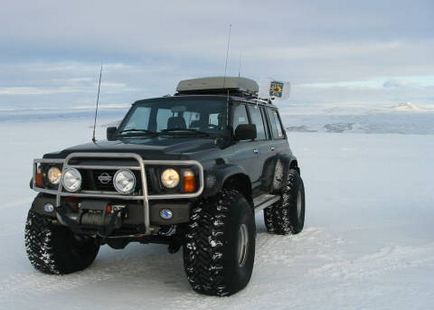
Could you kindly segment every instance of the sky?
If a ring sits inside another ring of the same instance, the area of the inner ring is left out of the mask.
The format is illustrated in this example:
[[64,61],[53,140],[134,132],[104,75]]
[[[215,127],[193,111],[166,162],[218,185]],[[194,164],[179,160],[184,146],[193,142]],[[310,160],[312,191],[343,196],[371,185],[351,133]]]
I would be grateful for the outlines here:
[[241,75],[255,79],[265,88],[269,80],[291,81],[291,98],[284,103],[287,107],[296,106],[392,106],[405,102],[421,105],[434,105],[434,1],[370,1],[274,1],[207,1],[77,0],[73,1],[55,0],[10,1],[0,0],[0,113],[13,109],[78,108],[94,106],[100,64],[104,64],[101,104],[108,106],[126,105],[138,99],[174,93],[178,81],[187,78],[223,75],[229,26],[232,25],[228,66],[228,75]]

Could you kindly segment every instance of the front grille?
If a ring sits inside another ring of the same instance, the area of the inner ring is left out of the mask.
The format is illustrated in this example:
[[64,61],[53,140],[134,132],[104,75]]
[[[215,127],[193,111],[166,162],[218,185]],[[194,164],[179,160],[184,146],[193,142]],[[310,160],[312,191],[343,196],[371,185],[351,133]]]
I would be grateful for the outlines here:
[[[113,184],[113,180],[116,170],[83,170],[81,171],[83,178],[83,189],[88,190],[111,191],[115,191]],[[107,179],[107,182],[102,182],[101,179]]]
[[[117,170],[102,170],[98,169],[92,170],[84,169],[80,169],[82,176],[82,190],[88,191],[100,191],[117,192],[113,184],[115,174]],[[134,192],[136,194],[141,194],[142,190],[142,182],[141,177],[139,171],[133,171],[136,178],[136,186]],[[149,184],[148,189],[149,191]]]
[[106,171],[102,170],[96,171],[98,170],[92,170],[88,172],[91,174],[91,177],[94,185],[97,190],[108,190],[106,191],[114,190],[113,182],[116,171],[114,170],[110,170]]

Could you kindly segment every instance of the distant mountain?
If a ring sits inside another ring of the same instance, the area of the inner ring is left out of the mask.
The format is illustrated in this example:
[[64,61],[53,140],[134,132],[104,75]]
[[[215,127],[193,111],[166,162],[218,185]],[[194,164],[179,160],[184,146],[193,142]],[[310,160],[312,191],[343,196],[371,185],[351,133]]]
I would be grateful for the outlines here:
[[414,104],[409,102],[406,103],[402,103],[398,105],[393,107],[392,109],[395,111],[419,111],[424,110]]

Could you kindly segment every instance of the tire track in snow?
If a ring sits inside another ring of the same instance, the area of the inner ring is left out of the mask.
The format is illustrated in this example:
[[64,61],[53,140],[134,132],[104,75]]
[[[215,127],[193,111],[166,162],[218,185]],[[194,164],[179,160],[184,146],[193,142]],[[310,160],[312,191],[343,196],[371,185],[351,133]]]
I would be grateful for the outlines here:
[[[302,293],[303,288],[297,286],[295,281],[291,281],[292,278],[302,277],[312,265],[317,266],[331,261],[330,255],[343,241],[339,238],[324,232],[318,228],[306,228],[300,235],[288,235],[284,236],[268,234],[264,228],[259,226],[256,241],[256,251],[254,271],[249,285],[243,290],[235,295],[228,298],[223,298],[204,296],[200,296],[193,292],[179,296],[167,308],[174,309],[241,309],[264,308],[273,305],[274,309],[288,309],[287,301]],[[286,282],[282,287],[282,277],[288,277]],[[301,300],[300,305],[305,302]]]
[[423,265],[434,265],[434,242],[419,246],[404,246],[392,245],[384,247],[375,252],[355,258],[338,257],[332,262],[310,271],[310,274],[319,277],[328,277],[357,278],[376,277],[381,274],[402,269],[413,268]]
[[[21,295],[30,295],[51,294],[55,292],[63,291],[107,281],[114,279],[128,278],[128,283],[144,288],[152,282],[164,282],[172,286],[176,283],[179,277],[179,272],[175,271],[178,264],[174,261],[182,259],[177,255],[171,255],[167,254],[161,255],[155,254],[155,247],[150,246],[148,254],[145,248],[131,252],[127,252],[122,255],[116,256],[121,252],[106,254],[102,254],[103,257],[99,259],[89,268],[83,271],[67,275],[58,276],[56,275],[46,275],[36,271],[28,273],[24,272],[12,275],[4,279],[0,280],[0,300],[1,300],[12,294]],[[161,270],[165,270],[165,276],[163,280],[161,274]]]

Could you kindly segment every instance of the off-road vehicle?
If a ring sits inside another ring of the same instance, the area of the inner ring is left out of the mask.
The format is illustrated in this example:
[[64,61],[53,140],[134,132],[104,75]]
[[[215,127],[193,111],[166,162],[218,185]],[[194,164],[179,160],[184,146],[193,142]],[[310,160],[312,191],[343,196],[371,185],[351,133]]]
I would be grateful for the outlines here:
[[268,99],[258,98],[258,84],[250,79],[235,77],[215,77],[180,81],[175,95],[136,101],[118,126],[107,128],[107,141],[90,143],[47,154],[34,161],[31,187],[38,193],[29,212],[25,230],[25,243],[29,260],[36,269],[49,274],[66,274],[85,269],[93,262],[101,245],[106,244],[115,249],[121,249],[131,242],[168,244],[169,252],[177,252],[182,246],[185,272],[192,288],[199,293],[222,296],[233,294],[246,286],[250,279],[254,263],[256,230],[255,211],[264,210],[265,225],[268,232],[276,234],[297,234],[303,229],[305,213],[304,188],[296,158],[292,155],[277,107]]

